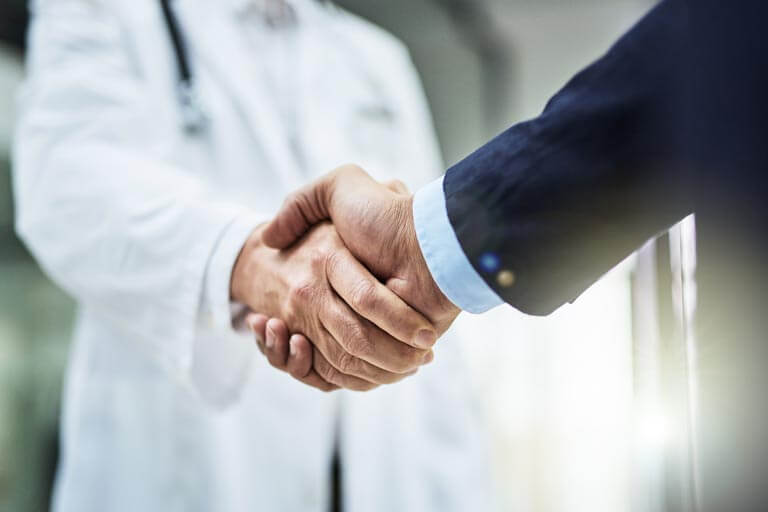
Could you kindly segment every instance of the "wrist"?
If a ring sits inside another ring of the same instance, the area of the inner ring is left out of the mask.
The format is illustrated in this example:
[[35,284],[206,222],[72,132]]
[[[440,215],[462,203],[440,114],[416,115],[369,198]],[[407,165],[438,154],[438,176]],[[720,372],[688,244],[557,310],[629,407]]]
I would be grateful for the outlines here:
[[449,217],[443,178],[430,183],[416,193],[413,202],[413,219],[419,245],[433,280],[453,305],[472,313],[484,312],[502,303],[500,299],[473,266],[460,243],[458,234]]
[[400,239],[405,250],[405,258],[401,259],[408,265],[417,271],[421,271],[427,267],[426,261],[420,247],[416,230],[413,211],[414,196],[410,194],[403,202],[399,209],[401,210],[399,226],[401,226]]
[[407,274],[413,276],[419,276],[419,287],[423,290],[431,290],[433,301],[446,316],[453,318],[460,312],[459,308],[444,294],[435,280],[430,270],[420,244],[415,224],[414,210],[413,209],[415,196],[411,195],[404,202],[402,207],[401,222],[402,229],[401,234],[405,255],[401,260],[407,264],[409,268]]
[[259,262],[263,260],[258,255],[269,249],[264,244],[261,236],[265,226],[260,224],[251,234],[248,238],[240,251],[236,260],[231,274],[230,283],[230,296],[233,301],[248,305],[251,305],[253,301],[253,284],[257,279]]

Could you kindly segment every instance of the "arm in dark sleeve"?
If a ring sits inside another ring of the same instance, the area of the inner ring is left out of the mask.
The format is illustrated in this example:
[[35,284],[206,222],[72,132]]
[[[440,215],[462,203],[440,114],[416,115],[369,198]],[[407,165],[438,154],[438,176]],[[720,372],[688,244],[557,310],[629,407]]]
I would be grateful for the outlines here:
[[573,78],[548,104],[540,117],[514,126],[448,171],[443,182],[448,215],[457,237],[471,264],[502,299],[528,314],[548,314],[561,305],[576,298],[598,278],[650,238],[686,215],[692,209],[683,191],[680,76],[684,71],[684,50],[687,26],[685,7],[671,0],[662,2],[621,39],[603,57]]

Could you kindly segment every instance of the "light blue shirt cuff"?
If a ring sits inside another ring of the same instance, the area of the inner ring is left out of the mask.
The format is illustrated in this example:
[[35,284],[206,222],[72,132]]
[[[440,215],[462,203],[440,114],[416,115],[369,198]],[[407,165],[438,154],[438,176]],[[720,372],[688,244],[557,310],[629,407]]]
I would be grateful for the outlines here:
[[473,267],[464,253],[448,217],[442,176],[418,191],[415,195],[413,203],[413,211],[416,233],[425,260],[433,278],[442,292],[459,308],[471,313],[483,313],[504,302],[483,279]]

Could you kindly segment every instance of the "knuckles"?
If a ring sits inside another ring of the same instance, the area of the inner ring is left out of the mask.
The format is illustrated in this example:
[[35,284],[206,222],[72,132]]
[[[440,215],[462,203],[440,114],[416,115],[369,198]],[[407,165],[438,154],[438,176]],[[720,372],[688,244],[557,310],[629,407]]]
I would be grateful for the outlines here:
[[338,273],[344,272],[345,268],[345,263],[341,257],[341,253],[329,244],[326,247],[322,258],[315,262],[317,264],[322,264],[325,275],[332,275]]
[[348,352],[345,352],[341,354],[336,362],[338,370],[342,373],[348,375],[354,373],[358,368],[359,364],[357,358]]
[[[335,261],[333,244],[329,236],[327,240],[319,239],[310,246],[303,249],[307,254],[297,276],[293,276],[288,286],[287,301],[288,310],[296,316],[292,319],[297,321],[296,317],[301,316],[299,312],[314,311],[319,299],[328,292],[327,286],[324,282],[328,265]],[[320,232],[317,237],[327,237]]]
[[319,247],[315,247],[310,250],[309,259],[310,267],[316,272],[324,271],[332,258],[332,254],[325,245]]
[[340,385],[339,379],[339,375],[338,371],[325,361],[321,361],[316,359],[314,366],[315,370],[320,377],[328,383],[336,385]]
[[339,340],[345,350],[351,355],[357,358],[365,358],[374,354],[374,345],[369,335],[368,330],[361,322],[356,319],[345,318],[341,320],[343,327],[343,339]]
[[422,365],[424,357],[426,356],[427,352],[426,350],[417,349],[403,343],[398,344],[397,372],[406,373],[418,368]]
[[367,312],[376,311],[379,307],[379,303],[376,286],[368,280],[361,280],[354,288],[351,292],[351,301],[353,302],[352,306],[357,310]]
[[367,175],[366,171],[358,165],[353,163],[349,163],[341,166],[331,172],[332,178],[343,178],[344,176],[355,175]]
[[288,302],[291,310],[296,311],[300,311],[308,305],[314,303],[318,293],[317,285],[311,280],[298,280],[293,284],[291,285],[288,294]]
[[[317,374],[324,380],[332,385],[356,391],[369,391],[378,387],[378,384],[373,383],[350,377],[342,370],[338,370],[325,361],[316,360],[314,367]],[[345,358],[350,356],[341,356],[337,364],[340,366],[354,365],[354,362],[349,362]]]

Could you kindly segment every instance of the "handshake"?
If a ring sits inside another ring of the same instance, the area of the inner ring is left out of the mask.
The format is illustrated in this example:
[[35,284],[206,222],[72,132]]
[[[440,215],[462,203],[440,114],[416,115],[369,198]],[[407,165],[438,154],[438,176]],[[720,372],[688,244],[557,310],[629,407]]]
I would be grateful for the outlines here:
[[415,373],[419,367],[433,360],[432,346],[449,327],[460,311],[442,293],[432,278],[419,246],[413,220],[411,194],[402,183],[379,184],[357,166],[343,166],[288,197],[273,221],[256,229],[243,247],[232,272],[231,297],[251,309],[245,321],[255,334],[260,348],[272,365],[306,384],[324,391],[342,388],[365,391],[400,380]]

